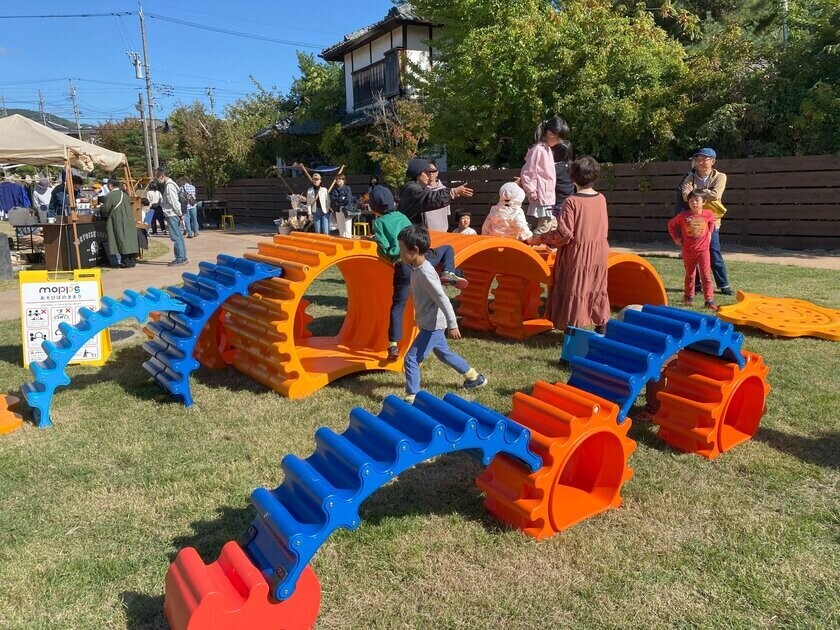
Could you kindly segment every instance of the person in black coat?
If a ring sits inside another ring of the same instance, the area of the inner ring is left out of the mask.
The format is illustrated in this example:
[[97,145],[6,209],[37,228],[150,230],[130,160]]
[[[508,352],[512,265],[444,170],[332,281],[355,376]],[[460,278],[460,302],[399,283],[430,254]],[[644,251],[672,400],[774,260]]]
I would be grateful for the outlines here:
[[406,176],[409,181],[403,188],[400,194],[399,211],[406,215],[413,223],[420,224],[420,215],[424,212],[441,208],[451,204],[452,200],[459,197],[473,197],[473,191],[465,184],[452,188],[431,189],[427,188],[430,178],[428,171],[433,168],[428,159],[414,158],[409,161]]

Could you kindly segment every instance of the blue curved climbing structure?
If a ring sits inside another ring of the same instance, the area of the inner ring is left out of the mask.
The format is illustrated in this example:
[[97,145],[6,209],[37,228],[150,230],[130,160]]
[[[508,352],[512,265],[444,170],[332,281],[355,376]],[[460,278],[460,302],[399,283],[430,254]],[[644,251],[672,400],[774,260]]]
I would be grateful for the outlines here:
[[571,373],[568,383],[581,389],[616,403],[620,406],[618,421],[623,422],[639,394],[650,380],[658,381],[666,362],[680,350],[685,348],[734,361],[743,369],[745,360],[741,350],[743,336],[735,332],[733,325],[712,316],[671,307],[646,305],[641,311],[627,310],[622,321],[612,320],[608,322],[605,335],[593,335],[588,338],[588,347],[584,355],[574,356],[569,360]]
[[526,428],[491,410],[451,394],[440,399],[421,391],[412,406],[393,396],[387,396],[377,417],[358,407],[351,411],[349,427],[340,435],[323,426],[315,433],[316,449],[306,460],[288,454],[280,463],[285,475],[282,485],[273,490],[258,487],[250,497],[258,513],[241,545],[271,585],[274,596],[280,601],[289,598],[302,571],[330,534],[338,528],[356,529],[360,525],[359,506],[372,493],[404,471],[423,461],[448,452],[467,451],[480,457],[485,467],[500,452],[522,461],[531,472],[539,470],[542,460],[529,449],[530,432]]
[[22,392],[33,411],[39,428],[51,427],[50,406],[55,391],[58,387],[70,385],[70,379],[64,370],[76,353],[89,341],[105,329],[125,319],[134,318],[142,325],[153,311],[183,312],[187,307],[186,303],[157,288],[150,288],[143,294],[128,289],[120,300],[107,297],[102,298],[100,308],[95,311],[85,308],[79,309],[80,321],[74,325],[63,322],[58,325],[63,337],[59,342],[44,341],[42,347],[48,357],[44,361],[34,362],[29,366],[36,380],[23,386]]
[[282,268],[225,255],[218,255],[216,264],[200,261],[198,274],[186,273],[182,275],[184,281],[181,287],[170,287],[166,290],[188,306],[184,311],[166,313],[157,321],[148,325],[147,329],[154,336],[142,346],[152,356],[142,364],[160,386],[188,406],[193,404],[189,380],[190,374],[201,365],[192,355],[204,325],[232,295],[248,295],[250,285],[258,281],[281,276]]

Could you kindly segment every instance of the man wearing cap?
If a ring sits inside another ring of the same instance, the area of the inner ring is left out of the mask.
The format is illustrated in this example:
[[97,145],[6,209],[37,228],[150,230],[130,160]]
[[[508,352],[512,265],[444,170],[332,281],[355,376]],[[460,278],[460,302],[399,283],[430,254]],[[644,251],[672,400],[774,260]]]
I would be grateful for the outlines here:
[[[684,205],[679,210],[687,209],[687,197],[693,190],[698,190],[702,193],[706,205],[713,204],[712,209],[716,217],[715,229],[710,237],[710,253],[712,273],[718,288],[723,295],[732,295],[726,267],[720,248],[719,232],[723,213],[715,208],[722,208],[722,196],[726,186],[727,178],[726,174],[718,171],[714,167],[716,160],[716,153],[713,149],[706,147],[696,152],[693,157],[693,169],[685,175],[679,187]],[[697,276],[699,284],[699,274]]]
[[432,189],[427,188],[431,180],[430,172],[438,169],[427,159],[419,158],[414,158],[409,161],[406,176],[409,181],[402,189],[399,202],[399,211],[406,215],[413,223],[420,224],[420,215],[425,212],[442,208],[451,204],[452,200],[458,197],[473,197],[473,191],[464,184],[451,188],[444,187]]

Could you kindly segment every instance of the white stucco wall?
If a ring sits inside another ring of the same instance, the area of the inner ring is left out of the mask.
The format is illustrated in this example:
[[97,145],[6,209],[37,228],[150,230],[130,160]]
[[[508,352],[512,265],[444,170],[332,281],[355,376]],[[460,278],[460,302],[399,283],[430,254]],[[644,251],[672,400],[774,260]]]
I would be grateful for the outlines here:
[[391,37],[389,32],[383,36],[371,42],[372,60],[375,63],[384,59],[385,54],[391,49]]

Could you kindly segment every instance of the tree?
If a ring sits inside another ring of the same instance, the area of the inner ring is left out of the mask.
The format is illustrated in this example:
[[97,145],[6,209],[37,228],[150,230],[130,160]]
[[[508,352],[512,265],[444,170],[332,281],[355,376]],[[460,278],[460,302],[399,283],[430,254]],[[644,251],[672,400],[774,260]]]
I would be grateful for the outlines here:
[[217,188],[227,183],[231,176],[231,166],[236,163],[238,147],[233,135],[231,122],[208,114],[201,103],[196,101],[192,105],[179,107],[169,116],[177,142],[178,158],[167,165],[172,175],[177,176],[185,175],[194,180],[204,182],[211,198]]
[[373,148],[368,153],[369,157],[379,165],[385,181],[396,190],[404,181],[407,162],[417,154],[419,145],[429,138],[430,118],[418,101],[405,100],[389,101],[379,94],[374,100],[372,111],[373,121],[368,137],[369,141]]
[[435,35],[435,64],[430,72],[413,66],[414,80],[427,98],[427,108],[433,115],[432,140],[447,146],[451,165],[490,163],[495,166],[520,165],[538,122],[555,113],[565,117],[573,129],[573,140],[578,149],[609,161],[646,159],[664,154],[673,142],[681,120],[682,100],[668,89],[686,72],[683,48],[656,25],[648,11],[627,12],[617,10],[611,2],[595,0],[570,0],[559,7],[547,0],[416,0],[412,4],[427,20],[444,25]]
[[235,161],[231,166],[232,175],[239,177],[263,176],[267,168],[275,164],[276,156],[274,143],[254,141],[254,136],[258,132],[291,115],[294,110],[294,101],[281,93],[274,87],[267,90],[251,75],[251,79],[257,91],[240,99],[225,109],[225,115],[230,124],[233,143],[232,151]]

